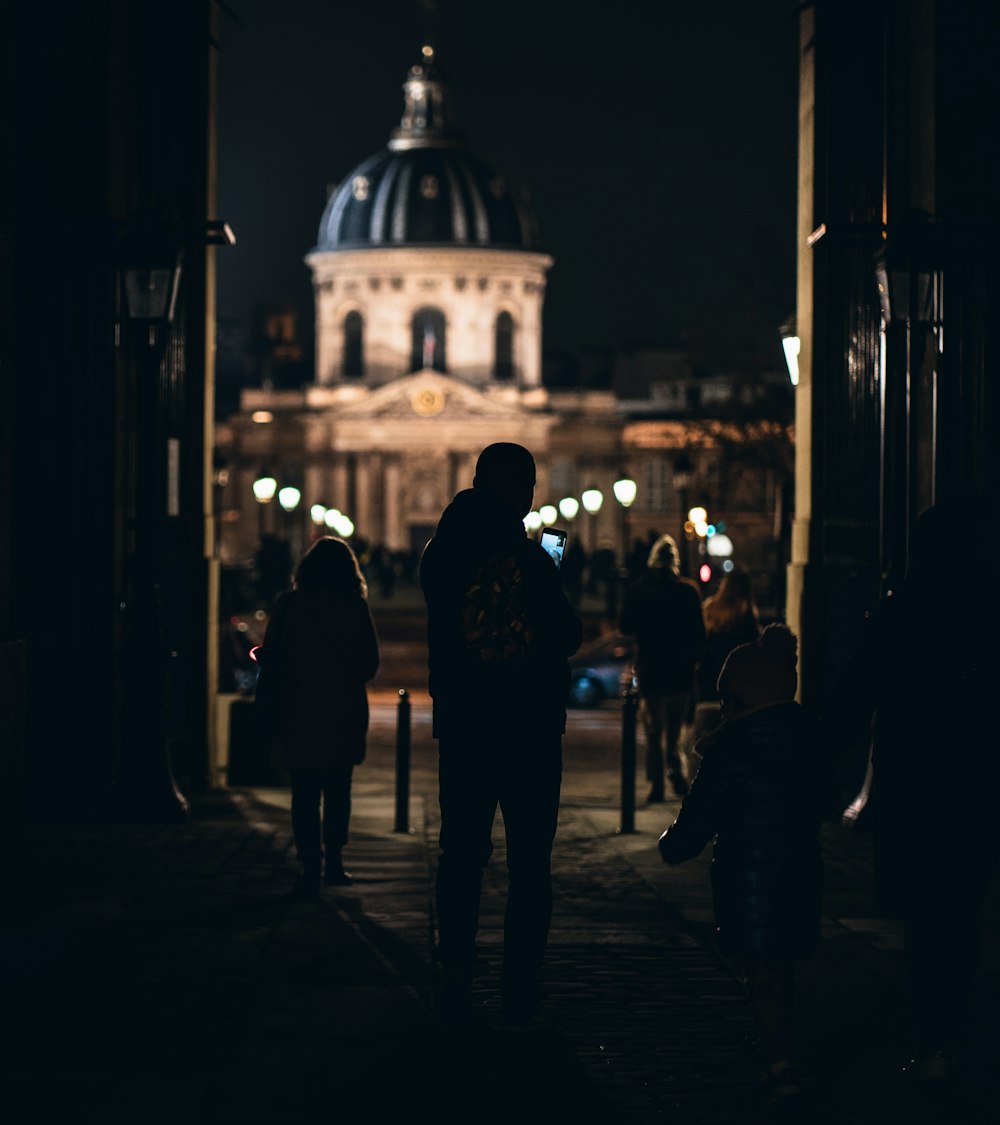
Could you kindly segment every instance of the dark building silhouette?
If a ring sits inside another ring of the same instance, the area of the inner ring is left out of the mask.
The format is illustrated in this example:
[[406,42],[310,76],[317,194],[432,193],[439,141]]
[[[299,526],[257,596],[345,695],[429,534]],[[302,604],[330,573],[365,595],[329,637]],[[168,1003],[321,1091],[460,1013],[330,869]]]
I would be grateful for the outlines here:
[[972,498],[980,514],[976,527],[954,528],[954,544],[941,544],[941,575],[959,594],[992,557],[997,535],[1000,459],[996,456],[998,302],[996,208],[1000,192],[998,132],[987,125],[1000,103],[997,25],[989,6],[970,0],[903,2],[896,0],[819,0],[801,7],[797,326],[801,344],[796,431],[796,507],[789,574],[789,619],[802,638],[801,689],[804,700],[822,701],[861,627],[864,611],[899,582],[905,568],[911,529],[919,513],[935,501]]
[[213,246],[232,237],[213,212],[215,22],[222,10],[210,0],[182,0],[165,6],[148,0],[101,0],[83,5],[57,1],[43,6],[18,3],[6,70],[18,95],[5,98],[13,176],[4,178],[2,377],[0,464],[0,739],[8,812],[30,816],[107,814],[174,817],[185,814],[184,788],[204,783],[211,706],[208,632],[214,596],[212,528],[204,497],[211,447]]

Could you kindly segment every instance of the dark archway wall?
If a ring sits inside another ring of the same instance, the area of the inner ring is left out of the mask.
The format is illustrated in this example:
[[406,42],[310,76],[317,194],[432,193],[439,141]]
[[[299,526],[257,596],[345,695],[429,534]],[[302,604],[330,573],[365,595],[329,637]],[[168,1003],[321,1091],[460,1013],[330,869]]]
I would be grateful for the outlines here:
[[[803,699],[827,708],[835,699],[837,676],[874,601],[897,586],[906,568],[910,531],[919,513],[932,502],[968,500],[974,516],[942,550],[942,580],[954,583],[957,599],[983,580],[997,541],[1000,458],[996,457],[998,320],[995,205],[1000,192],[997,131],[981,126],[1000,103],[1000,79],[993,61],[1000,43],[986,6],[967,0],[954,3],[844,0],[816,0],[802,12],[800,180],[813,188],[799,199],[800,261],[800,302],[812,305],[800,327],[808,364],[808,395],[797,419],[797,432],[808,444],[807,496],[795,500],[804,517],[798,565],[804,575],[796,614],[803,636]],[[926,276],[934,300],[884,321],[873,265],[879,249],[912,278]]]
[[[0,741],[18,748],[4,759],[4,773],[15,777],[24,815],[105,815],[130,787],[127,813],[152,810],[166,783],[165,752],[183,785],[197,785],[204,775],[209,577],[203,505],[209,253],[205,232],[211,209],[212,29],[218,8],[208,0],[181,0],[166,6],[147,0],[102,0],[84,5],[59,0],[49,5],[17,4],[7,69],[18,96],[7,98],[14,177],[4,188],[3,272],[5,329],[2,340],[4,441],[0,467],[0,642],[23,652],[23,684],[15,717],[4,708]],[[161,330],[154,348],[140,346],[124,302],[124,271],[163,257],[184,262],[174,324]],[[137,633],[157,640],[144,664],[132,642]]]

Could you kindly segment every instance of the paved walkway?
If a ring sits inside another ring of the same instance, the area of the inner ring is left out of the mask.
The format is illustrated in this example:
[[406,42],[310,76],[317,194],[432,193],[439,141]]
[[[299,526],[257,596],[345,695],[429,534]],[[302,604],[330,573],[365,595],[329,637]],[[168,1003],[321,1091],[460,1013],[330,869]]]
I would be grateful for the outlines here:
[[[5,1100],[15,1121],[253,1123],[325,1120],[480,1122],[523,1120],[642,1125],[653,1123],[753,1123],[766,1120],[741,1041],[751,1028],[739,985],[713,945],[706,855],[670,870],[660,862],[654,843],[677,806],[637,806],[634,832],[621,833],[618,715],[573,711],[565,744],[566,780],[555,854],[556,912],[546,966],[549,1027],[520,1035],[498,1029],[496,992],[504,891],[502,832],[486,879],[482,918],[483,974],[477,985],[489,1022],[475,1033],[442,1032],[431,1020],[432,881],[436,856],[435,752],[425,698],[413,697],[411,793],[403,831],[397,829],[395,788],[396,696],[377,692],[368,760],[356,773],[352,839],[344,854],[355,884],[325,891],[320,902],[297,902],[287,895],[295,874],[286,788],[249,787],[195,796],[189,821],[177,825],[56,825],[33,829],[20,884],[8,888],[9,914],[2,935]],[[1000,898],[995,887],[987,909],[977,1023],[960,1093],[943,1104],[906,1094],[894,1078],[907,1046],[899,932],[873,905],[867,837],[832,823],[824,831],[828,871],[824,942],[801,970],[799,1040],[812,1099],[798,1122],[993,1121],[1000,1082]]]

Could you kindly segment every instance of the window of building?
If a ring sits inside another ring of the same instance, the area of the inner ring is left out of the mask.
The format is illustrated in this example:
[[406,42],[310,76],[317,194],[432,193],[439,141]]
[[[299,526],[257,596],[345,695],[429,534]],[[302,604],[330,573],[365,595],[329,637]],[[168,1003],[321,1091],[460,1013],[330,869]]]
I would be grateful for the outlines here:
[[549,481],[552,494],[552,502],[558,504],[558,500],[566,496],[576,495],[575,484],[575,462],[568,458],[553,458],[550,464],[549,475]]
[[445,317],[441,310],[431,307],[422,307],[415,312],[412,321],[411,371],[429,368],[442,372],[446,372],[445,359]]
[[346,316],[344,322],[343,361],[343,375],[347,378],[361,378],[364,373],[363,340],[363,320],[359,311],[351,311]]
[[645,463],[642,482],[643,508],[650,511],[659,512],[667,511],[671,506],[668,499],[672,493],[672,466],[666,458],[653,456]]
[[494,376],[497,381],[509,381],[513,379],[514,375],[513,348],[514,324],[513,318],[509,312],[503,311],[497,315],[495,327],[495,347]]

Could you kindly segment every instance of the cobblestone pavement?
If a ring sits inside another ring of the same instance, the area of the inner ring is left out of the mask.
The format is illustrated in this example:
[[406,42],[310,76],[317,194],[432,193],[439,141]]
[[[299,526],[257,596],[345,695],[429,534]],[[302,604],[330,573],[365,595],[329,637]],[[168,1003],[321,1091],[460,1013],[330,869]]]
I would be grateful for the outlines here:
[[[352,837],[344,856],[356,882],[309,903],[289,898],[295,871],[286,788],[261,786],[195,795],[190,819],[180,824],[60,824],[32,828],[25,862],[7,895],[10,911],[2,934],[6,1099],[17,1121],[259,1123],[362,1115],[369,1122],[397,1122],[402,1115],[447,1122],[542,1120],[648,1125],[655,1122],[752,1124],[768,1120],[742,1042],[751,1028],[738,980],[713,946],[707,853],[688,864],[667,870],[654,846],[677,804],[636,808],[634,831],[621,832],[620,730],[615,712],[572,712],[565,744],[564,797],[554,856],[556,910],[546,964],[548,1027],[520,1035],[498,1029],[496,995],[505,888],[503,833],[484,881],[481,972],[476,989],[486,1017],[483,1028],[461,1033],[441,1031],[431,1021],[434,873],[437,828],[435,756],[425,698],[413,697],[410,794],[404,830],[397,830],[395,788],[396,708],[392,692],[375,698],[368,761],[356,771]],[[1000,1005],[999,908],[996,887],[986,908],[978,1015],[960,1088],[944,1102],[907,1095],[894,1079],[907,1047],[899,926],[879,916],[872,899],[868,839],[836,823],[823,830],[828,872],[823,944],[801,968],[799,1044],[810,1094],[791,1119],[803,1122],[965,1122],[993,1120],[998,1092]]]

